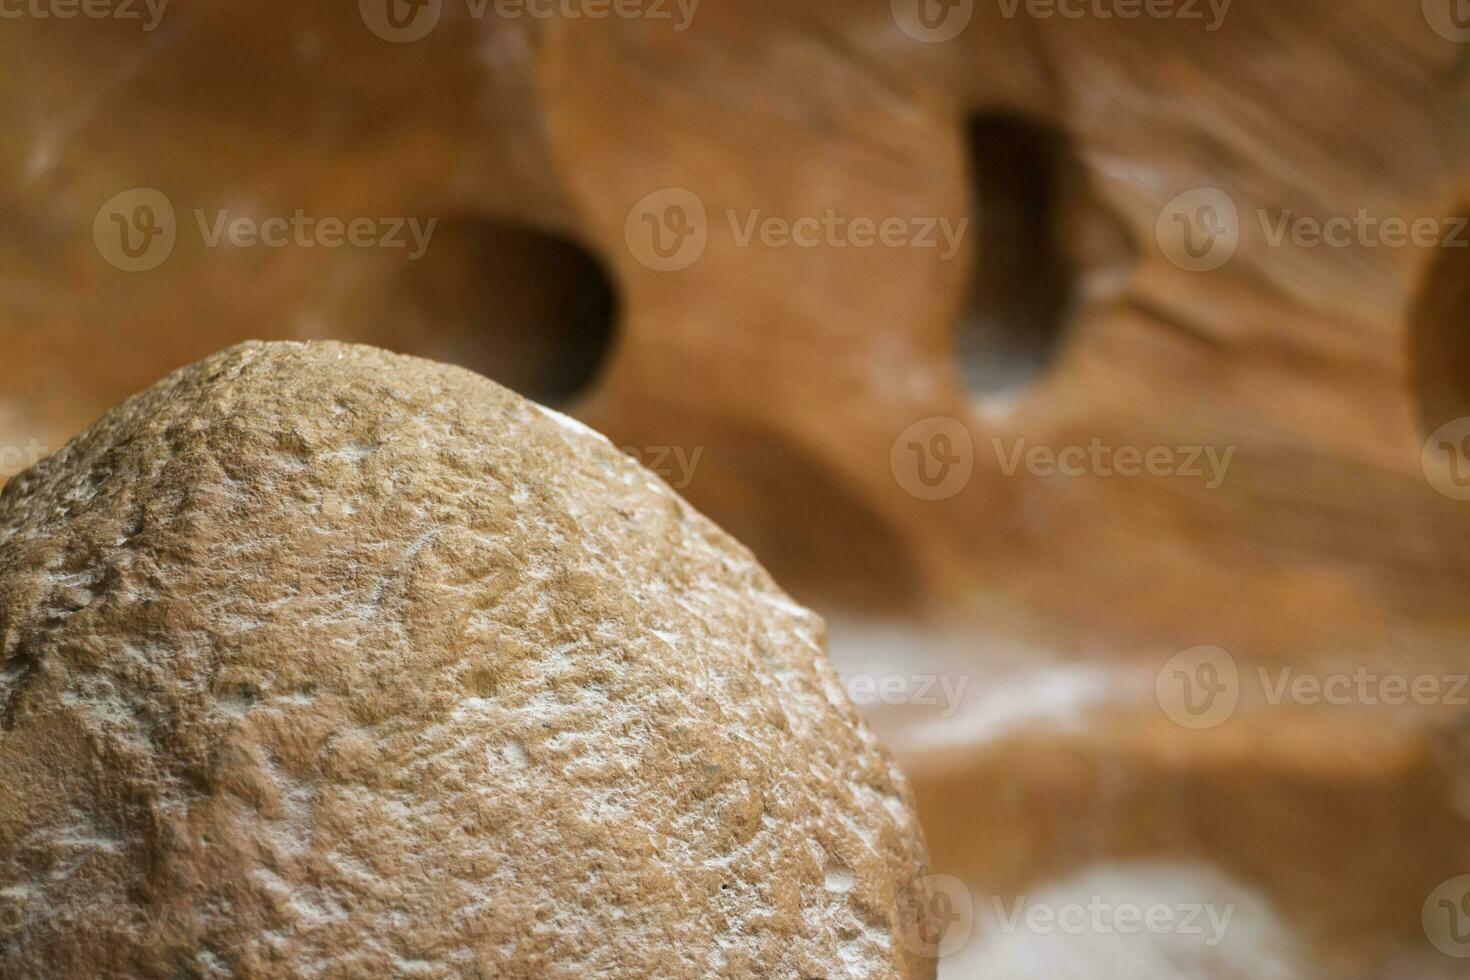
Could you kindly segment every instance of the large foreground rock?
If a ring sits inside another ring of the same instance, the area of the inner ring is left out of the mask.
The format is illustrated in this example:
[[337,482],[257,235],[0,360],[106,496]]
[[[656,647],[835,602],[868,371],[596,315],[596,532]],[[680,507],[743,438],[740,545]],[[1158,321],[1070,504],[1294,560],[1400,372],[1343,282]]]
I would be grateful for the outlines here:
[[904,943],[905,886],[923,871],[924,849],[903,778],[852,707],[824,656],[822,621],[792,603],[744,549],[600,437],[467,371],[339,344],[245,344],[178,373],[110,413],[61,452],[10,482],[0,497],[0,976],[108,976],[691,976],[922,976],[933,970]]

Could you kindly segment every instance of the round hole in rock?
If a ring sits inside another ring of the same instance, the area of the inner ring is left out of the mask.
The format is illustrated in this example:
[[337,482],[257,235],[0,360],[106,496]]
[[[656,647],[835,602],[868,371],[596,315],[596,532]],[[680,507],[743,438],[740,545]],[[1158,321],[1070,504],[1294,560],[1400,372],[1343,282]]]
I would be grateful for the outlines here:
[[420,259],[401,264],[386,308],[371,314],[370,344],[467,367],[546,405],[564,405],[588,389],[610,351],[618,309],[617,293],[596,257],[569,239],[529,228],[470,218],[440,221]]
[[972,232],[976,235],[975,265],[957,329],[957,356],[969,391],[980,397],[1007,395],[1033,382],[1049,366],[1063,340],[1076,293],[1077,262],[1068,243],[1066,205],[1081,183],[1080,171],[1065,135],[1054,129],[1011,114],[983,114],[970,119],[965,134],[972,190]]
[[1410,353],[1420,423],[1425,432],[1432,432],[1447,422],[1470,415],[1470,248],[1445,246],[1438,248],[1427,267],[1421,289],[1413,308],[1410,335]]

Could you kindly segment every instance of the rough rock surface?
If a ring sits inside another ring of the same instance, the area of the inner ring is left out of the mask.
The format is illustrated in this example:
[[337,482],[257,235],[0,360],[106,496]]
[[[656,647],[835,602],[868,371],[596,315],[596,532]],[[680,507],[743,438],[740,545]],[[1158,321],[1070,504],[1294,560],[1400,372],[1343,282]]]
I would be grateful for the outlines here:
[[932,976],[933,964],[905,948],[902,891],[924,869],[924,849],[904,779],[848,701],[824,654],[822,621],[790,600],[742,547],[593,432],[466,371],[359,347],[325,344],[244,344],[177,373],[113,411],[59,453],[8,483],[0,501],[0,976],[112,976]]

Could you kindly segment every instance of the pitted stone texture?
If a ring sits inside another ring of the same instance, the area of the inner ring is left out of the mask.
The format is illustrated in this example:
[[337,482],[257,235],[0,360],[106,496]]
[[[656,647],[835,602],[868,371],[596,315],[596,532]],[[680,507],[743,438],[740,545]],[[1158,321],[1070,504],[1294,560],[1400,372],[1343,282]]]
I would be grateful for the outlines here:
[[901,940],[899,892],[924,869],[924,849],[904,779],[848,701],[824,654],[822,621],[787,598],[746,550],[595,433],[464,370],[338,344],[246,344],[179,372],[114,410],[55,456],[8,483],[0,499],[0,976],[294,977],[932,976],[933,963],[910,956]]

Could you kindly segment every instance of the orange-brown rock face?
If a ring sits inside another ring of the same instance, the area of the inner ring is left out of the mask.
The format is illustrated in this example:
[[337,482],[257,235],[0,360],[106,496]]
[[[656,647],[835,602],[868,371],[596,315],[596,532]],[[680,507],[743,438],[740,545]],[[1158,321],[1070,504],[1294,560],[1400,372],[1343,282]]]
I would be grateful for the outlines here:
[[[1178,649],[1203,640],[1271,659],[1303,646],[1281,623],[1311,616],[1314,648],[1411,621],[1440,636],[1463,571],[1465,521],[1419,474],[1421,438],[1457,411],[1456,250],[1272,243],[1280,218],[1454,216],[1469,198],[1459,45],[1437,33],[1417,4],[1362,0],[1299,9],[1242,0],[1196,19],[1029,17],[1029,2],[960,4],[952,38],[915,37],[893,2],[696,4],[688,21],[670,1],[667,18],[497,16],[505,4],[440,3],[432,30],[408,44],[383,39],[355,9],[172,0],[158,22],[19,19],[0,38],[0,64],[27,96],[0,102],[4,346],[13,364],[0,414],[8,445],[54,447],[107,407],[166,372],[247,337],[356,339],[470,365],[535,397],[559,399],[623,446],[705,449],[687,495],[764,556],[799,593],[900,613],[960,614],[1046,648]],[[1005,467],[1018,440],[1055,451],[1096,438],[1107,446],[1236,448],[1223,479],[1048,479]],[[217,219],[290,217],[436,220],[427,249],[328,247],[210,245]],[[951,498],[923,501],[904,491],[889,469],[893,444],[914,422],[954,417],[971,436],[973,475]],[[166,195],[178,235],[167,260],[147,272],[124,273],[99,254],[93,222],[116,195],[139,186]],[[1205,272],[1179,267],[1158,235],[1201,213],[1181,194],[1219,187],[1237,208],[1239,244],[1227,263]],[[651,268],[636,240],[671,186],[692,193],[705,212],[704,249],[683,268]],[[819,232],[814,246],[772,244],[750,222],[821,220],[917,221],[903,246],[853,247],[846,233]],[[595,274],[537,234],[578,242],[599,264],[619,299],[564,300]],[[970,387],[1003,385],[1014,360],[1032,386],[978,404]],[[1199,598],[1224,592],[1256,612],[1246,617]],[[1039,351],[1050,371],[1025,375]]]
[[10,482],[0,499],[0,711],[0,972],[8,977],[218,975],[249,976],[933,976],[911,941],[909,887],[924,871],[924,849],[905,781],[851,705],[823,654],[823,622],[788,599],[745,550],[595,433],[466,371],[365,348],[326,343],[241,346],[177,373],[109,414],[61,452]]
[[[1470,562],[1470,432],[1426,438],[1469,410],[1466,311],[1470,77],[1459,0],[1245,0],[1136,4],[1018,0],[752,0],[660,5],[668,17],[506,17],[496,2],[396,4],[423,35],[383,37],[382,6],[172,1],[158,24],[21,19],[0,24],[0,67],[15,94],[0,105],[0,350],[0,470],[18,468],[159,375],[247,337],[353,339],[467,365],[573,414],[633,450],[756,554],[797,597],[832,612],[943,626],[939,639],[874,641],[865,621],[841,666],[919,684],[927,673],[967,687],[945,718],[922,705],[867,706],[912,778],[936,863],[985,893],[1029,890],[1108,860],[1202,861],[1267,894],[1293,928],[1336,960],[1318,976],[1361,976],[1404,946],[1425,945],[1421,908],[1438,884],[1470,866],[1470,795],[1462,692]],[[427,250],[209,245],[219,215],[258,221],[304,215],[438,220]],[[1177,653],[1218,647],[1234,666],[1238,704],[1212,728],[1180,725],[1159,709],[1156,686]],[[130,273],[109,262],[93,231],[141,233],[149,214],[107,205],[133,187],[164,193],[175,215],[172,251],[151,270]],[[1272,696],[1285,670],[1322,683],[1365,674],[1438,684],[1429,705]],[[853,245],[853,220],[900,221],[898,244]],[[1386,230],[1428,220],[1430,244],[1387,244]]]

